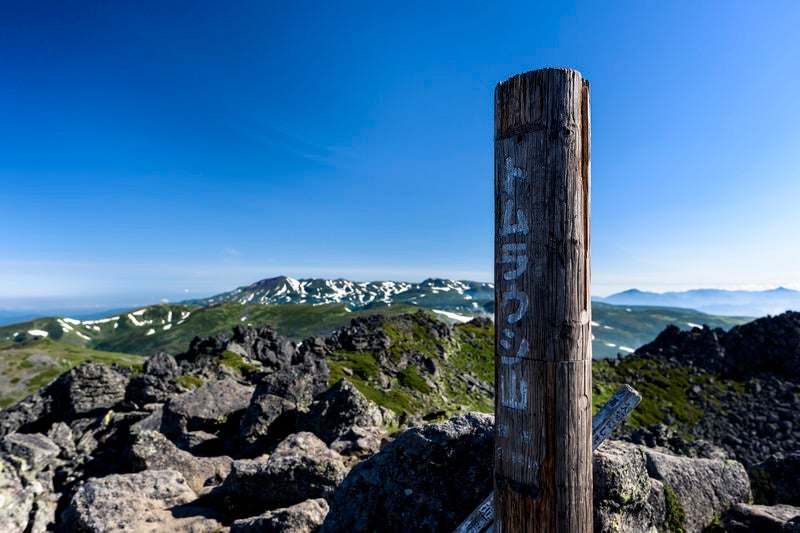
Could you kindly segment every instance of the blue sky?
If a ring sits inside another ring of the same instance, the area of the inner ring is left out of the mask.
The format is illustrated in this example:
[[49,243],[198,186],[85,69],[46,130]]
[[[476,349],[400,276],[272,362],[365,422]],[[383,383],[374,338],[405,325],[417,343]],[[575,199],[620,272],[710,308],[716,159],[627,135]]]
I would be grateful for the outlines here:
[[671,290],[703,287],[768,288],[780,285],[799,288],[800,164],[800,4],[794,1],[748,2],[182,2],[3,2],[0,14],[0,308],[142,304],[210,295],[274,275],[420,281],[431,276],[491,281],[493,236],[493,95],[495,84],[519,72],[553,65],[578,69],[592,84],[592,239],[594,294],[603,295],[628,288]]

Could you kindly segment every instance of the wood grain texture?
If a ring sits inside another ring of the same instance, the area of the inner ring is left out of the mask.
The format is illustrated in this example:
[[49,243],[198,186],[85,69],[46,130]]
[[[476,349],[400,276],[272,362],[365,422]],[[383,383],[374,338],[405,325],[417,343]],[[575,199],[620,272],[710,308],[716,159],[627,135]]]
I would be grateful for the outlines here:
[[513,77],[497,86],[495,97],[495,216],[496,356],[495,527],[497,531],[549,531],[590,532],[592,525],[591,407],[590,211],[589,116],[589,86],[576,71],[565,69],[542,69]]

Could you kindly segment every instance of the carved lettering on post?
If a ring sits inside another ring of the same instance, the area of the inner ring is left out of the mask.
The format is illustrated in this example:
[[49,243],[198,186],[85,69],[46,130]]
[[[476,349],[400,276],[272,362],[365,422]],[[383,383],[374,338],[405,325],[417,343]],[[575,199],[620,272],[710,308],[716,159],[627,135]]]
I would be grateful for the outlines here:
[[527,339],[517,333],[514,326],[526,316],[529,305],[529,296],[513,282],[527,271],[528,259],[526,244],[519,236],[525,237],[529,233],[528,219],[524,209],[517,205],[515,195],[517,188],[516,181],[525,179],[527,175],[525,171],[514,166],[511,158],[506,158],[502,203],[503,207],[502,224],[500,231],[502,250],[500,264],[511,266],[502,273],[503,286],[496,289],[503,295],[499,311],[502,321],[502,338],[499,343],[502,350],[500,354],[502,369],[497,377],[500,406],[517,411],[526,411],[528,400],[527,385],[515,367],[529,354],[529,344]]

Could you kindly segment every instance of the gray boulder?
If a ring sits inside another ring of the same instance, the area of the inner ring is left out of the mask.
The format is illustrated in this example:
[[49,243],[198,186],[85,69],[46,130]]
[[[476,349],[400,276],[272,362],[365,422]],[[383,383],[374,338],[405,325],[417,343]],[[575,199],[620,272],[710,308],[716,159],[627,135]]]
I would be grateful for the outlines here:
[[647,469],[650,477],[662,482],[667,490],[672,491],[685,512],[685,520],[683,527],[686,533],[700,532],[727,509],[733,505],[750,501],[751,495],[749,478],[742,464],[731,460],[725,461],[701,458],[694,459],[667,454],[652,449],[644,448],[647,460]]
[[[317,377],[298,365],[280,369],[265,377],[257,384],[249,405],[242,419],[240,431],[240,440],[242,448],[249,455],[260,455],[269,447],[294,431],[298,417],[298,409],[307,407],[318,392]],[[280,418],[282,423],[272,426]]]
[[274,368],[285,367],[291,365],[292,359],[297,356],[297,345],[288,339],[277,334],[275,330],[266,324],[258,329],[248,326],[234,326],[232,336],[225,344],[225,349]]
[[35,533],[41,533],[52,527],[55,522],[55,513],[58,499],[53,486],[53,477],[55,469],[64,462],[57,459],[60,449],[52,440],[41,434],[14,434],[6,435],[0,442],[0,531],[23,531]]
[[131,379],[126,389],[125,399],[141,407],[151,403],[164,402],[170,397],[177,394],[181,391],[173,379],[181,373],[179,367],[174,357],[164,352],[159,352],[148,357],[143,366],[143,373]]
[[408,430],[377,454],[354,467],[335,494],[327,517],[321,531],[325,533],[363,531],[401,532],[410,531],[452,531],[492,490],[493,451],[493,416],[472,412],[443,422]]
[[617,441],[607,441],[593,453],[593,461],[594,532],[607,533],[626,531],[643,533],[648,532],[656,533],[665,521],[664,497],[663,489],[658,482],[654,482],[648,476],[645,453],[642,447]]
[[344,435],[353,427],[371,427],[389,425],[395,425],[397,421],[396,415],[390,411],[379,406],[367,398],[352,384],[343,378],[318,397],[311,407],[303,427],[306,431],[311,431],[327,443],[331,443]]
[[230,448],[230,442],[217,435],[203,431],[188,431],[180,435],[180,436],[175,442],[177,447],[190,453],[195,456],[200,456],[209,457],[225,455],[227,448]]
[[230,529],[231,533],[316,533],[320,528],[328,512],[329,508],[327,501],[322,498],[305,501],[287,508],[276,509],[255,517],[237,520],[232,523]]
[[65,422],[58,422],[52,426],[46,435],[60,448],[59,456],[64,459],[70,459],[75,457],[77,451],[75,443],[75,438],[71,428]]
[[0,411],[0,437],[15,432],[33,433],[37,432],[46,433],[52,424],[59,421],[68,423],[77,418],[85,416],[95,416],[113,407],[124,399],[125,389],[128,382],[129,369],[108,366],[100,363],[84,362],[60,376],[41,391],[31,395],[14,405]]
[[161,432],[173,441],[177,439],[181,434],[191,431],[204,431],[216,434],[227,429],[234,433],[238,428],[240,418],[249,404],[254,388],[243,385],[231,379],[227,379],[217,382],[213,382],[170,399],[164,406],[161,424]]
[[132,436],[135,436],[145,431],[158,431],[161,429],[163,414],[163,404],[154,404],[147,406],[151,410],[149,415],[147,415],[130,426],[129,431]]
[[173,378],[179,375],[180,371],[178,364],[173,356],[164,352],[158,352],[148,357],[143,365],[143,374],[160,378],[165,380]]
[[63,514],[64,527],[71,531],[102,532],[130,531],[141,532],[151,532],[196,533],[221,530],[221,526],[209,509],[198,507],[192,504],[197,497],[179,473],[168,470],[148,470],[143,472],[90,479],[76,491],[67,509]]
[[756,531],[762,533],[800,533],[800,508],[787,505],[778,505],[772,506],[736,504],[722,516],[716,530],[728,533],[747,533]]
[[389,432],[383,429],[376,427],[365,427],[353,426],[347,432],[336,439],[330,446],[331,449],[344,456],[359,458],[376,453],[381,449],[382,443],[389,437]]
[[95,416],[113,407],[124,399],[125,391],[129,377],[129,370],[92,362],[84,362],[62,375],[46,388],[45,393],[52,397],[53,409],[56,415],[56,420],[67,422],[79,417]]
[[39,392],[28,396],[15,404],[0,411],[0,437],[19,431],[47,431],[48,421],[47,419],[50,414],[52,402],[50,397]]
[[279,506],[291,505],[313,498],[331,498],[336,488],[342,481],[347,473],[341,457],[330,449],[312,433],[304,432],[291,435],[279,444],[271,455],[252,460],[234,461],[231,473],[220,488],[224,492],[233,493],[244,501],[249,499],[262,501],[267,509]]
[[191,454],[178,448],[162,434],[154,431],[145,431],[138,436],[131,448],[130,453],[131,464],[135,470],[173,470],[179,472],[184,478],[189,487],[197,494],[207,490],[211,486],[219,485],[230,473],[233,460],[228,456],[212,457],[195,457]]

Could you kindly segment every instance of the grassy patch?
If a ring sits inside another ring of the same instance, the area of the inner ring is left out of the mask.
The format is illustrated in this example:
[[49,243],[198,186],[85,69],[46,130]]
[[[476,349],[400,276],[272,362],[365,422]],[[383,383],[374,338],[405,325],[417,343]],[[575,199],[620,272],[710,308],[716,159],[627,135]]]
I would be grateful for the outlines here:
[[259,370],[254,366],[245,362],[242,357],[235,353],[227,350],[226,350],[213,357],[221,364],[241,373],[253,372]]
[[333,355],[328,361],[330,372],[329,384],[333,384],[343,377],[347,377],[350,381],[350,376],[344,373],[343,366],[348,368],[352,371],[353,376],[363,381],[367,381],[377,376],[380,371],[375,356],[372,352],[361,352],[338,350]]
[[630,358],[618,367],[613,367],[608,361],[594,361],[594,377],[593,406],[596,410],[605,403],[621,384],[629,384],[642,394],[642,401],[629,417],[630,424],[635,427],[645,427],[653,424],[664,423],[665,415],[670,414],[677,424],[693,425],[705,414],[687,401],[687,391],[692,384],[689,373],[690,369],[682,367],[670,370],[663,361],[641,358]]
[[182,388],[190,390],[201,387],[205,384],[204,380],[196,376],[192,375],[182,375],[174,378],[175,383],[182,387]]
[[140,371],[143,363],[142,357],[121,353],[104,352],[68,344],[48,338],[37,337],[27,339],[22,342],[0,342],[0,367],[2,374],[0,381],[0,407],[5,407],[14,403],[47,385],[62,373],[85,361],[92,361],[129,367],[135,371]]
[[400,384],[406,387],[414,389],[424,394],[428,394],[431,392],[431,388],[426,382],[418,373],[415,368],[409,366],[398,372],[398,380]]
[[359,390],[369,399],[379,405],[388,408],[398,414],[409,413],[415,413],[419,411],[419,403],[414,400],[410,395],[402,391],[394,390],[382,391],[371,387],[365,384],[354,383]]
[[458,324],[453,330],[458,341],[458,347],[452,355],[453,364],[464,371],[472,373],[479,379],[487,383],[492,383],[494,379],[494,326],[481,327],[471,323]]

